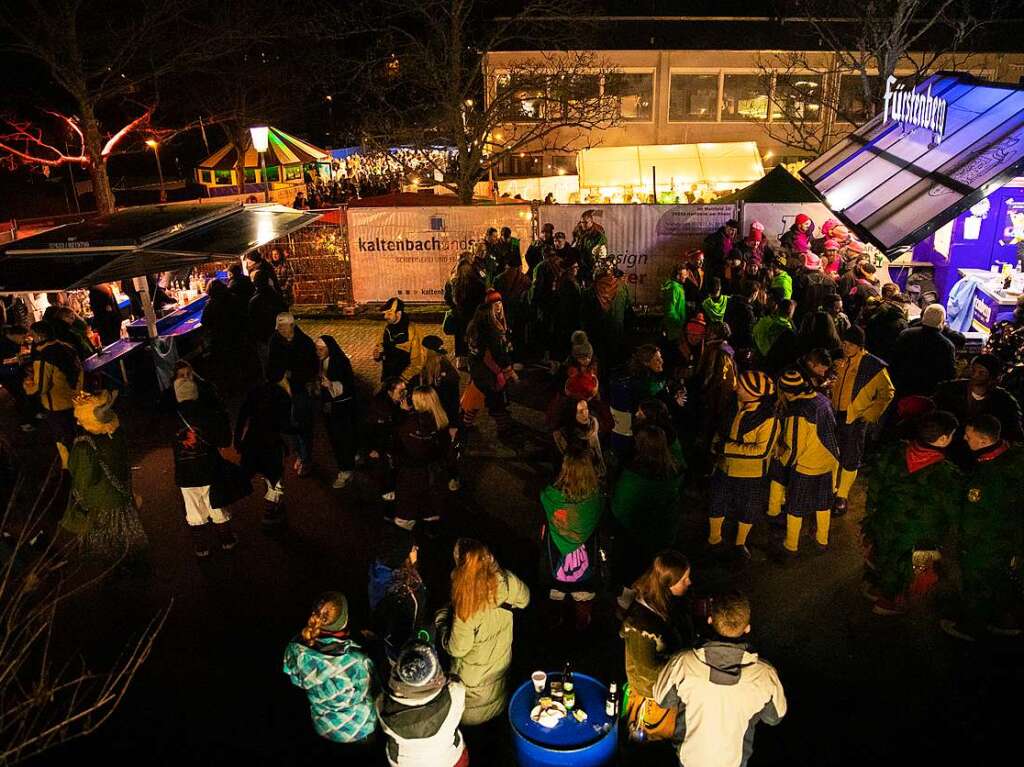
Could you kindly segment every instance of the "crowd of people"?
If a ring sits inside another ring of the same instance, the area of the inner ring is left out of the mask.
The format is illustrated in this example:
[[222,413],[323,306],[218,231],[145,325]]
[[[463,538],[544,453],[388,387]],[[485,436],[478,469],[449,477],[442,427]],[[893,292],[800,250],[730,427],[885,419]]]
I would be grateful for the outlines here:
[[[767,242],[762,224],[728,222],[681,259],[662,289],[663,313],[658,327],[646,327],[632,314],[630,294],[599,222],[589,210],[569,236],[547,224],[525,250],[508,228],[488,230],[475,249],[461,254],[445,287],[445,338],[425,331],[399,297],[385,302],[383,331],[373,356],[382,368],[379,389],[361,403],[350,359],[333,336],[308,337],[290,313],[283,254],[233,267],[228,284],[212,280],[204,319],[210,351],[209,381],[180,361],[173,384],[175,477],[197,558],[236,547],[229,509],[259,477],[265,485],[263,528],[271,536],[285,527],[286,458],[298,478],[310,476],[315,420],[319,411],[337,466],[333,488],[345,488],[363,470],[380,498],[386,522],[376,543],[366,586],[372,622],[360,632],[349,625],[349,593],[326,592],[313,606],[306,625],[285,649],[284,671],[308,695],[315,731],[355,753],[383,753],[395,767],[462,767],[470,761],[462,731],[496,720],[506,708],[515,612],[533,604],[550,624],[586,634],[596,603],[606,594],[620,621],[629,694],[622,703],[623,728],[636,742],[672,741],[682,765],[745,765],[756,723],[777,724],[788,708],[779,676],[747,641],[755,605],[740,592],[690,600],[691,559],[739,569],[750,560],[753,530],[781,567],[807,554],[828,556],[832,520],[846,514],[855,480],[864,472],[865,594],[877,616],[898,615],[948,573],[958,571],[960,609],[941,621],[942,631],[962,640],[1021,633],[1019,575],[1024,529],[1012,488],[1024,457],[1020,407],[1000,382],[1004,364],[994,353],[977,354],[957,378],[964,338],[945,327],[943,305],[930,302],[911,320],[910,301],[895,283],[882,283],[874,262],[844,225],[827,220],[819,237],[810,218],[800,214],[778,243]],[[146,549],[132,494],[127,449],[107,392],[86,393],[73,326],[57,321],[5,328],[3,386],[39,400],[70,473],[72,493],[62,526],[97,557]],[[549,386],[545,452],[536,461],[551,470],[536,501],[540,574],[532,590],[483,544],[452,531],[447,516],[484,409],[493,420],[498,441],[522,450],[527,431],[510,410],[510,394],[529,370]],[[420,573],[419,544],[445,532],[456,538],[449,594],[428,594]],[[707,544],[688,558],[677,548],[684,491],[705,498]],[[220,395],[251,381],[233,424]],[[234,445],[241,464],[224,460],[220,449]]]

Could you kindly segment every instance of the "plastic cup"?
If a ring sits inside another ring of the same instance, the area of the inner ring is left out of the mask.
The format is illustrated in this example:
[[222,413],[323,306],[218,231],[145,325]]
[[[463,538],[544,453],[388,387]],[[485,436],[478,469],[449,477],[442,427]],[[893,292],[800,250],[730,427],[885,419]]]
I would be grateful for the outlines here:
[[532,682],[536,693],[542,693],[545,688],[547,680],[547,674],[543,671],[534,671],[531,676]]

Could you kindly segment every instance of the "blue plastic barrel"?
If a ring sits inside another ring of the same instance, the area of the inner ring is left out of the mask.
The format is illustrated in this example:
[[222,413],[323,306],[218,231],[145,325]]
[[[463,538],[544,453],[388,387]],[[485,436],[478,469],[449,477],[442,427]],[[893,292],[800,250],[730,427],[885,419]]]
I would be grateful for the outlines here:
[[[551,728],[544,727],[532,720],[530,714],[537,701],[532,682],[528,680],[518,688],[510,700],[509,716],[517,762],[521,767],[597,767],[613,764],[616,756],[618,729],[617,719],[605,715],[607,687],[596,679],[587,675],[576,673],[574,677],[577,706],[587,713],[588,719],[581,724],[569,715]],[[549,679],[561,677],[557,672],[549,672]]]

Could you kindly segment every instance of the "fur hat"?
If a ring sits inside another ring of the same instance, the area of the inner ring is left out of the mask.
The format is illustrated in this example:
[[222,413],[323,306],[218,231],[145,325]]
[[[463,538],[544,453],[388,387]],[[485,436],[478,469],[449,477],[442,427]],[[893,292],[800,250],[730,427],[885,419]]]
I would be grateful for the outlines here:
[[435,649],[425,642],[413,640],[402,649],[392,669],[388,684],[392,697],[424,703],[435,696],[445,684],[446,678]]
[[754,370],[748,370],[741,374],[738,380],[738,386],[748,393],[759,399],[769,396],[774,393],[774,385],[772,380],[768,375],[763,372]]
[[74,414],[76,419],[86,431],[95,434],[110,434],[117,430],[119,423],[118,417],[111,409],[113,404],[117,397],[117,391],[102,390],[94,394],[80,392],[74,396]]
[[926,307],[922,313],[921,318],[921,323],[923,326],[941,329],[945,323],[946,315],[946,310],[941,304],[935,303]]
[[571,340],[571,352],[573,357],[577,359],[584,358],[593,358],[594,351],[586,332],[582,330],[577,330],[572,333]]

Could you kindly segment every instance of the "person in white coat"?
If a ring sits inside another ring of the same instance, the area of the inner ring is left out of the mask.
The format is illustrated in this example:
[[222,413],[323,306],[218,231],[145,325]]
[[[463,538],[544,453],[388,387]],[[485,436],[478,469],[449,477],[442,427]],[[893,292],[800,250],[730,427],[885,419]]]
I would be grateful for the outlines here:
[[681,765],[707,767],[745,767],[753,750],[753,736],[756,723],[778,724],[786,713],[788,704],[775,668],[749,650],[745,638],[750,630],[750,604],[746,597],[736,592],[713,598],[709,620],[718,637],[672,657],[661,672],[653,690],[653,697],[660,707],[677,709],[678,756]]
[[468,767],[469,753],[458,728],[465,708],[466,688],[457,677],[447,678],[433,646],[414,639],[404,647],[392,668],[386,691],[377,697],[376,706],[379,722],[386,739],[386,756],[391,767]]

